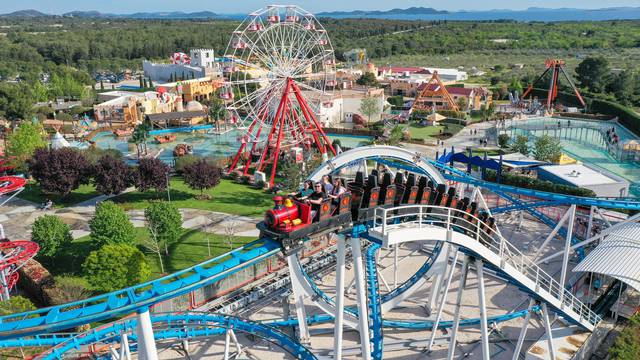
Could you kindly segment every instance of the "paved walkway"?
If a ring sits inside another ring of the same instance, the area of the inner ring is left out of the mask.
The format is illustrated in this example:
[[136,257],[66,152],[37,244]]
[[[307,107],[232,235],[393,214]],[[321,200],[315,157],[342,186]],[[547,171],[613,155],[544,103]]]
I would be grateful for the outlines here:
[[[443,141],[443,144],[436,146],[403,143],[402,145],[404,148],[423,153],[430,159],[434,159],[437,151],[441,156],[446,148],[448,153],[453,145],[457,153],[458,152],[464,150],[468,147],[481,148],[479,140],[481,139],[485,139],[489,130],[495,126],[495,121],[483,122],[473,124],[466,127],[452,137]],[[495,141],[489,141],[486,149],[494,149],[498,147]],[[477,132],[474,134],[471,132],[473,131]]]
[[[31,227],[37,218],[46,214],[59,216],[70,227],[74,238],[84,237],[90,233],[89,221],[95,212],[96,204],[111,197],[107,196],[99,196],[70,207],[45,211],[38,210],[38,205],[26,200],[15,198],[0,208],[0,223],[4,228],[6,236],[11,239],[30,239]],[[183,220],[183,227],[187,229],[196,229],[207,232],[225,235],[232,234],[238,236],[258,236],[259,232],[255,225],[261,220],[248,217],[195,209],[180,209]],[[145,227],[144,210],[132,210],[127,212],[134,227]]]

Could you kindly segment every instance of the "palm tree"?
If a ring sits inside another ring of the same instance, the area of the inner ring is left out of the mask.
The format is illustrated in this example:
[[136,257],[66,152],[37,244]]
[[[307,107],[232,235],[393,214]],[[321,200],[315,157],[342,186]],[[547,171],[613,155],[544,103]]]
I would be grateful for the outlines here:
[[[209,103],[208,115],[210,119],[216,122],[216,130],[220,132],[219,119],[225,119],[227,114],[227,110],[225,105],[220,99],[214,98]],[[225,126],[226,128],[226,121]]]

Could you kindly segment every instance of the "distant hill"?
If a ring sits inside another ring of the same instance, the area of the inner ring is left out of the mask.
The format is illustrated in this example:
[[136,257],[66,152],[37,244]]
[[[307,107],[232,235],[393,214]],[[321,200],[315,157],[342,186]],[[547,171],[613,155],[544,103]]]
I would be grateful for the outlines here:
[[33,9],[30,9],[26,10],[21,10],[6,14],[4,14],[0,15],[0,17],[39,17],[48,16],[48,15]]
[[[73,11],[62,14],[65,17],[90,18],[110,18],[133,19],[200,19],[223,18],[227,16],[217,14],[209,11],[204,11],[188,13],[179,11],[173,12],[142,12],[130,14],[124,14],[102,13],[98,11]],[[0,15],[0,17],[11,18],[40,17],[59,16],[42,13],[36,10],[22,10]]]
[[366,16],[397,15],[416,15],[439,14],[447,14],[450,12],[443,10],[438,10],[433,8],[417,7],[409,7],[411,8],[403,9],[395,8],[390,10],[382,11],[369,11],[361,10],[347,11],[325,12],[318,13],[317,16],[323,16],[327,17],[338,16],[344,17],[345,16],[355,16],[359,17]]
[[212,12],[206,11],[187,13],[179,11],[173,12],[142,12],[130,14],[121,14],[101,13],[97,11],[74,11],[63,14],[63,16],[86,18],[117,18],[140,19],[201,19],[218,18],[222,16]]

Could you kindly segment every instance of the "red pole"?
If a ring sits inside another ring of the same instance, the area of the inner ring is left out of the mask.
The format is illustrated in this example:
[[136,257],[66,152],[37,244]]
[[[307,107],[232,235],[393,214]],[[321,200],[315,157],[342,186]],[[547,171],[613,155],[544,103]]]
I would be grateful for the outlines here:
[[264,163],[265,158],[270,146],[270,143],[274,133],[275,133],[277,124],[278,124],[282,109],[286,98],[287,99],[289,86],[287,86],[284,91],[281,99],[275,116],[272,125],[263,154],[262,154],[258,168],[259,171],[262,171]]
[[[234,171],[241,154],[246,146],[246,143],[243,142],[236,155],[235,156],[233,161],[229,169],[228,174],[229,174]],[[250,135],[252,131],[254,126],[255,125],[257,120],[254,119],[249,128],[248,132]]]
[[278,135],[275,151],[273,155],[273,159],[270,180],[270,187],[273,187],[275,178],[276,171],[279,155],[282,138],[283,129],[285,125],[285,120],[287,113],[288,94],[289,86],[285,90],[282,100],[283,104],[284,104],[282,113],[281,111],[279,122],[280,124]]
[[303,145],[307,150],[310,149],[310,145],[306,142],[307,139],[304,126],[300,121],[298,116],[297,111],[292,111],[294,119],[300,128],[302,132],[302,141]]
[[248,172],[251,162],[251,157],[254,151],[258,141],[262,129],[261,125],[258,129],[255,139],[255,140],[252,146],[247,160],[245,164],[245,166],[243,170],[243,176],[247,176]]
[[290,81],[293,87],[295,96],[301,104],[301,108],[304,109],[303,112],[308,112],[312,120],[313,124],[320,133],[325,143],[329,148],[334,156],[337,154],[331,143],[326,136],[326,135],[319,124],[310,110],[306,101],[300,94],[300,90],[293,80]]

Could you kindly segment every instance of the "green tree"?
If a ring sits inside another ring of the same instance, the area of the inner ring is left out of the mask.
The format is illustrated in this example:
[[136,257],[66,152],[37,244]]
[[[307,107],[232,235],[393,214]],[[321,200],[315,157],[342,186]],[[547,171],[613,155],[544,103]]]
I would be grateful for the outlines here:
[[355,82],[359,85],[370,87],[377,87],[379,84],[377,79],[375,75],[371,72],[365,72],[364,74],[359,77]]
[[557,162],[560,158],[562,154],[562,146],[559,140],[551,136],[547,135],[543,135],[535,140],[534,146],[533,155],[536,160],[548,162]]
[[518,135],[515,140],[513,144],[511,145],[511,149],[516,152],[518,152],[522,154],[527,155],[529,154],[529,150],[528,139],[526,136],[522,135]]
[[34,101],[30,87],[24,84],[18,84],[0,83],[0,117],[3,117],[13,121],[30,119],[34,115],[34,111],[33,107]]
[[45,215],[36,219],[32,227],[32,241],[36,242],[40,247],[38,254],[39,258],[41,256],[52,258],[56,256],[59,250],[70,243],[73,239],[69,225],[65,224],[59,217],[52,215]]
[[168,245],[176,242],[180,236],[182,230],[182,217],[177,207],[173,203],[162,201],[153,201],[145,210],[145,217],[150,231],[150,235],[156,237],[159,243],[164,244],[165,254],[169,256]]
[[459,107],[460,111],[466,111],[467,109],[468,104],[466,98],[464,97],[460,97],[457,101],[457,106]]
[[514,92],[515,91],[520,95],[522,95],[523,91],[523,86],[520,80],[516,77],[514,77],[510,83],[508,87],[508,89],[510,92]]
[[608,87],[609,91],[613,93],[618,101],[623,104],[628,106],[631,105],[634,98],[634,92],[636,84],[638,80],[637,76],[634,72],[629,70],[625,70],[614,76],[613,77]]
[[126,244],[110,244],[102,246],[99,250],[92,251],[86,259],[82,267],[84,276],[91,287],[95,290],[102,292],[108,292],[113,291],[140,283],[148,279],[151,273],[150,267],[143,253],[134,246]]
[[99,247],[106,244],[133,244],[135,240],[134,228],[123,209],[111,201],[105,201],[100,203],[96,207],[95,215],[89,222],[91,232],[90,235],[92,240],[96,247]]
[[361,102],[359,110],[363,115],[367,116],[367,121],[370,122],[372,116],[379,114],[381,112],[379,99],[374,97],[368,96],[361,100]]
[[395,146],[399,144],[402,140],[404,136],[404,130],[402,126],[398,125],[397,125],[393,128],[392,128],[386,140],[386,144]]
[[576,69],[577,78],[581,85],[581,86],[586,87],[590,91],[596,93],[600,93],[604,92],[611,78],[611,71],[609,62],[606,58],[599,56],[601,57],[587,57],[580,63]]
[[24,121],[11,133],[7,137],[7,155],[13,157],[10,161],[11,165],[15,166],[19,170],[26,170],[27,160],[31,158],[37,149],[43,148],[47,146],[46,137],[46,133],[40,123],[35,124],[30,121]]
[[47,87],[44,86],[40,81],[36,81],[32,86],[33,96],[35,101],[38,102],[44,102],[48,100],[48,98],[49,100]]
[[498,144],[500,148],[506,148],[510,139],[510,136],[507,134],[500,134],[498,137]]
[[0,304],[0,316],[2,316],[29,311],[36,309],[35,305],[28,299],[22,296],[12,296],[9,300],[1,301]]
[[615,340],[614,344],[609,349],[609,354],[612,360],[635,360],[640,358],[640,315],[636,314],[630,318],[627,326],[623,329]]

